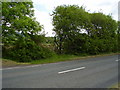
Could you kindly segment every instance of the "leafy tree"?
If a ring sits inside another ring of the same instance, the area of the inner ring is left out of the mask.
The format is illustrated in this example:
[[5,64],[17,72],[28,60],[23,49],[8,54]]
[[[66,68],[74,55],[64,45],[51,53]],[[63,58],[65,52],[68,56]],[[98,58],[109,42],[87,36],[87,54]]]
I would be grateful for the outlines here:
[[117,40],[118,38],[118,46],[117,46],[119,53],[120,51],[120,21],[118,21],[118,31],[117,32],[118,36]]
[[[64,53],[64,49],[67,47],[65,46],[69,47],[68,44],[68,42],[70,46],[70,43],[74,43],[76,37],[80,38],[76,35],[82,31],[82,29],[86,29],[89,24],[90,20],[88,14],[83,7],[80,7],[76,5],[67,5],[69,6],[63,5],[63,6],[59,6],[54,10],[52,15],[53,17],[53,23],[54,29],[52,29],[56,32],[55,41],[56,46],[59,53]],[[73,45],[72,47],[74,47]]]
[[[71,5],[65,6],[67,5],[63,5],[56,7],[52,14],[53,18],[53,23],[54,29],[52,29],[56,32],[55,41],[56,46],[58,54],[59,53],[76,54],[81,54],[85,53],[90,54],[97,54],[107,52],[116,52],[117,50],[117,23],[115,20],[114,21],[110,15],[106,15],[100,12],[98,13],[90,13],[86,12],[84,8],[76,5]],[[82,30],[84,30],[87,32],[83,34],[82,31]]]
[[95,34],[100,37],[103,38],[101,37],[105,37],[109,35],[109,37],[111,33],[111,35],[114,34],[115,34],[117,29],[115,28],[117,28],[117,24],[115,20],[113,20],[111,16],[107,15],[104,15],[103,13],[92,13],[91,16],[91,21],[93,29],[94,30],[90,33],[94,35],[95,35]]
[[35,18],[32,16],[34,15],[33,6],[32,2],[2,2],[2,29],[3,43],[6,45],[14,44],[15,41],[18,40],[18,37],[22,37],[20,38],[24,37],[28,38],[30,37],[29,34],[31,35],[35,35],[38,34],[39,30],[40,32],[42,28],[36,20],[35,22]]
[[44,39],[44,35],[39,35],[39,32],[42,30],[43,26],[38,23],[34,17],[33,3],[31,2],[3,2],[2,5],[2,40],[4,45],[3,46],[3,58],[8,58],[14,60],[16,60],[22,62],[27,62],[33,60],[44,58],[46,58],[52,56],[52,52],[49,50],[45,48],[41,45],[42,46],[38,46],[38,44],[42,43]]
[[[111,52],[115,50],[117,43],[117,32],[116,34],[117,30],[117,25],[116,21],[112,19],[112,17],[108,15],[104,15],[103,13],[92,13],[91,15],[91,19],[92,27],[94,28],[92,28],[90,33],[92,38],[93,38],[95,41],[97,37],[98,38],[98,42],[97,40],[96,43],[100,43],[96,46],[100,45],[102,45],[98,47],[100,53],[101,52]],[[94,42],[93,43],[94,45]],[[91,44],[92,46],[92,43]],[[102,47],[103,46],[105,47]]]

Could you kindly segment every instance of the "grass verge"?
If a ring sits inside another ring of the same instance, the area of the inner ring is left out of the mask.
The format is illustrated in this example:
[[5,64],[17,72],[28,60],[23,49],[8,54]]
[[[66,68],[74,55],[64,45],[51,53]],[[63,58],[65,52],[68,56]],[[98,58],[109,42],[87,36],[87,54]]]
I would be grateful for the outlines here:
[[110,89],[118,88],[116,89],[120,90],[120,83],[117,84],[110,87]]
[[86,55],[77,56],[75,55],[54,55],[53,57],[45,59],[37,60],[35,60],[31,62],[27,63],[23,63],[17,62],[10,60],[6,59],[0,59],[0,62],[2,60],[2,66],[5,67],[17,66],[22,65],[26,65],[37,64],[41,64],[52,63],[66,61],[77,60],[90,58],[104,56],[106,56],[118,54],[120,53],[108,53],[110,54],[106,54],[92,55],[88,55],[90,56]]
[[7,59],[0,59],[1,63],[2,61],[2,65],[3,69],[5,67],[17,66],[22,65],[26,65],[31,63],[20,63]]
[[79,56],[73,55],[56,55],[50,58],[38,60],[36,60],[29,63],[33,64],[39,64],[52,63],[58,62],[65,61],[77,60],[90,58],[94,57],[105,56],[114,55],[119,53],[108,53],[110,54],[106,54],[92,55],[83,55]]

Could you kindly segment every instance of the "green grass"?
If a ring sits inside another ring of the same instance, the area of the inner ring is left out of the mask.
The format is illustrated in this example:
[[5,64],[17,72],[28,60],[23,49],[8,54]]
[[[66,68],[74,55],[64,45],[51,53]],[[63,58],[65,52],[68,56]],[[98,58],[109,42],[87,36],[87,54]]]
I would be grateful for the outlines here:
[[30,61],[32,62],[20,63],[22,62],[17,62],[7,59],[2,59],[2,66],[5,67],[15,66],[22,65],[38,64],[52,63],[65,61],[78,60],[90,58],[95,57],[103,56],[107,56],[117,54],[119,53],[108,53],[110,54],[106,54],[92,55],[88,55],[84,54],[80,56],[72,55],[54,55],[53,57],[45,59]]
[[78,56],[72,55],[56,55],[50,58],[38,60],[36,60],[29,63],[34,64],[38,64],[51,63],[63,61],[66,61],[76,59],[78,58]]
[[89,58],[102,56],[113,55],[117,53],[111,53],[107,54],[109,53],[105,54],[93,55],[88,55],[84,54],[80,56],[72,55],[54,55],[53,57],[45,59],[37,60],[35,60],[29,63],[33,64],[39,64],[52,63],[58,62],[65,61],[77,60]]

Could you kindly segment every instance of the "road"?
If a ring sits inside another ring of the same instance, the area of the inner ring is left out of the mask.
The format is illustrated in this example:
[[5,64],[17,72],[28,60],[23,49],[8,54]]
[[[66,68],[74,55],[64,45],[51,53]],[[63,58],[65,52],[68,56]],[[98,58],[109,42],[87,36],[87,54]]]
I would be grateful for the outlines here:
[[20,67],[6,68],[5,68],[2,70],[3,74],[2,73],[3,77],[2,82],[4,83],[2,84],[3,88],[107,88],[114,84],[118,83],[118,61],[119,63],[118,55],[115,55],[111,56],[106,56],[83,59],[84,60],[76,60],[63,62],[47,64],[36,65]]

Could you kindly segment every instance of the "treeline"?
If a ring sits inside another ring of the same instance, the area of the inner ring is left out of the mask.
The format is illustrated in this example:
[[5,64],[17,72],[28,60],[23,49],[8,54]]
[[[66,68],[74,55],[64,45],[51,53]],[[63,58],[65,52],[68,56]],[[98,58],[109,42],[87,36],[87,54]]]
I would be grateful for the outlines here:
[[116,21],[112,19],[113,18],[109,15],[106,15],[100,12],[96,13],[90,13],[86,11],[85,10],[83,7],[80,7],[76,5],[71,5],[65,6],[67,5],[61,5],[54,9],[52,16],[53,16],[53,23],[54,29],[52,29],[56,32],[55,39],[56,51],[59,53],[70,54],[74,54],[78,55],[85,54],[96,54],[113,52],[117,52],[118,50],[118,25]]
[[2,57],[20,62],[29,62],[33,60],[38,60],[51,57],[57,53],[58,54],[72,54],[76,55],[87,54],[95,54],[112,52],[116,52],[119,50],[118,45],[120,45],[118,41],[118,38],[120,38],[119,33],[120,35],[120,29],[117,29],[119,23],[112,19],[111,15],[106,15],[100,12],[98,13],[90,13],[86,12],[84,8],[76,5],[63,5],[56,7],[51,16],[53,17],[53,25],[54,27],[53,32],[54,30],[56,34],[54,38],[54,40],[52,37],[46,38],[44,33],[42,34],[38,33],[43,29],[43,27],[40,23],[35,20],[34,14],[33,3],[31,2],[2,2],[2,53]]

